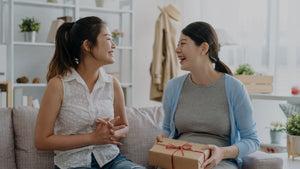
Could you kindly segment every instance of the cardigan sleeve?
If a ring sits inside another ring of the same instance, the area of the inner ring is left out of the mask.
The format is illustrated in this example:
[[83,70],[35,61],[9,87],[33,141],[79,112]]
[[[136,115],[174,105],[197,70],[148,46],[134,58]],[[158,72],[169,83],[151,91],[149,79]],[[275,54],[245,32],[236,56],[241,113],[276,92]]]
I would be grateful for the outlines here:
[[239,133],[240,140],[236,142],[236,144],[239,149],[239,153],[238,157],[240,158],[245,156],[257,150],[259,146],[259,142],[255,128],[256,124],[253,118],[253,110],[251,102],[247,91],[244,85],[240,82],[236,80],[237,82],[234,86],[234,90],[232,90],[233,111],[236,125],[237,129],[237,133]]
[[171,100],[171,87],[170,82],[168,82],[165,88],[165,91],[163,97],[163,103],[164,115],[165,113],[164,117],[163,128],[163,132],[168,134],[169,136],[171,132],[170,125],[171,121],[170,121],[171,119],[172,109],[171,105],[172,107]]

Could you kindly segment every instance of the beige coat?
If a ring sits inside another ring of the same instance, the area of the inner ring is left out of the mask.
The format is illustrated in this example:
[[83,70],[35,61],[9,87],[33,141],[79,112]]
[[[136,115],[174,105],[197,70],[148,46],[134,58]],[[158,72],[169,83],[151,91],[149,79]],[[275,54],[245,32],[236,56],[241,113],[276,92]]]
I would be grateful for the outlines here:
[[163,92],[166,84],[169,80],[178,75],[178,62],[176,52],[176,36],[177,32],[176,28],[175,21],[178,21],[180,16],[176,15],[172,15],[174,11],[170,11],[166,6],[164,9],[160,9],[161,13],[158,18],[156,22],[155,29],[155,38],[153,48],[153,57],[150,69],[151,76],[152,80],[151,79],[150,99],[157,101],[162,101]]

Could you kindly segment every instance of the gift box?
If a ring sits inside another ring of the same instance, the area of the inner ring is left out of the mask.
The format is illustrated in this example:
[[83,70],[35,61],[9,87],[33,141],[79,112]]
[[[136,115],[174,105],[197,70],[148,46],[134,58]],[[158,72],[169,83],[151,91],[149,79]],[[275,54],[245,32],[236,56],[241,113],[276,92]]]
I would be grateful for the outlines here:
[[166,169],[202,169],[201,166],[210,155],[210,151],[208,150],[203,150],[203,145],[195,143],[165,138],[164,137],[163,142],[156,143],[149,151],[149,165],[154,166],[155,166]]

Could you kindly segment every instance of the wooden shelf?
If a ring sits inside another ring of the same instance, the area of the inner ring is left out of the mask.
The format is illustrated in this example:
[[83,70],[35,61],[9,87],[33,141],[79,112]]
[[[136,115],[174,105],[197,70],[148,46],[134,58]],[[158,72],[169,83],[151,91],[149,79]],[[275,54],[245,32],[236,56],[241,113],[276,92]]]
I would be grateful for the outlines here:
[[17,46],[48,46],[53,47],[56,45],[53,43],[39,42],[20,42],[16,41],[12,43]]
[[277,100],[286,101],[293,104],[300,104],[300,95],[283,95],[267,94],[254,94],[253,93],[249,94],[249,95],[251,99],[269,100]]
[[54,3],[47,2],[31,1],[15,0],[15,2],[14,0],[15,4],[22,5],[32,6],[47,7],[62,8],[75,8],[75,5],[71,4]]
[[122,14],[126,13],[131,14],[133,13],[132,10],[125,10],[111,9],[107,8],[93,7],[85,6],[87,7],[82,6],[84,7],[80,7],[78,8],[82,11],[92,11],[106,13],[113,13],[118,14],[122,13]]
[[20,87],[18,88],[25,87],[45,87],[48,85],[44,83],[16,83],[15,82],[14,87],[16,88]]

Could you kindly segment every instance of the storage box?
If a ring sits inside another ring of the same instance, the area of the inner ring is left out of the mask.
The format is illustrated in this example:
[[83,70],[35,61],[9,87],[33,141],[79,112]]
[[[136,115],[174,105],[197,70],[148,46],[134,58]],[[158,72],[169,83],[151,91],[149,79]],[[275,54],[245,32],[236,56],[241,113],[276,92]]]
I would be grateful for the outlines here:
[[235,77],[241,81],[245,86],[247,89],[248,93],[272,93],[273,91],[273,76],[257,75],[234,75],[234,77]]
[[149,151],[149,165],[154,166],[155,166],[166,169],[172,169],[174,166],[174,169],[202,169],[201,166],[210,155],[210,151],[208,150],[202,150],[203,145],[184,141],[165,138],[164,137],[163,142],[162,142],[155,144]]

